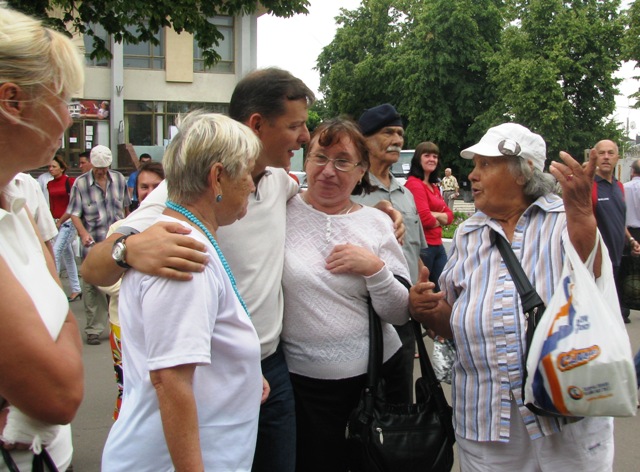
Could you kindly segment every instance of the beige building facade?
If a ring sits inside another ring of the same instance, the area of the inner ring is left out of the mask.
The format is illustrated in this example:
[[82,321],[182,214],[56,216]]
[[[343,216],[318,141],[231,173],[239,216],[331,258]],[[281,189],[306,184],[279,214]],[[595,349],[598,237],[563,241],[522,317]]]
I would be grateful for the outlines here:
[[91,25],[96,33],[108,43],[113,57],[109,60],[91,60],[92,37],[76,39],[85,52],[85,88],[73,101],[70,107],[74,123],[65,135],[62,152],[74,168],[77,164],[78,155],[98,144],[109,146],[114,151],[121,149],[112,166],[119,168],[132,167],[131,159],[123,150],[123,145],[131,144],[137,155],[147,151],[156,161],[161,159],[164,149],[175,132],[175,122],[178,115],[195,108],[204,108],[210,111],[226,113],[232,92],[237,82],[257,65],[257,19],[264,11],[252,15],[233,17],[220,16],[211,19],[225,37],[215,49],[222,58],[213,68],[206,68],[202,59],[202,52],[191,34],[184,32],[179,34],[167,27],[156,36],[161,44],[141,43],[136,45],[115,43],[98,25]]

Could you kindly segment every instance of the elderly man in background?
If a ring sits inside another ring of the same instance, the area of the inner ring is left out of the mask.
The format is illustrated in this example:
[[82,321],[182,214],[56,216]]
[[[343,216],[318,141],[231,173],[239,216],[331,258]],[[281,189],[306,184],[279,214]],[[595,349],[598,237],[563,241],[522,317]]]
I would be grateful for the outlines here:
[[451,168],[445,168],[445,176],[441,182],[441,186],[443,193],[443,198],[448,207],[453,211],[454,201],[459,195],[459,186],[456,178],[452,174]]
[[[130,200],[126,185],[126,180],[121,173],[108,169],[112,162],[112,154],[109,148],[99,144],[91,150],[90,158],[92,167],[90,171],[77,178],[75,183],[71,190],[69,205],[66,212],[71,215],[71,219],[78,232],[82,245],[83,259],[94,244],[105,239],[110,226],[116,221],[123,218],[128,212]],[[99,291],[96,286],[83,280],[84,287],[83,292],[84,307],[87,314],[87,323],[85,329],[87,345],[100,345],[99,337],[105,329],[108,315],[106,296]]]
[[612,264],[620,305],[621,314],[625,323],[630,323],[630,310],[622,301],[622,290],[620,276],[619,278],[623,252],[627,243],[631,251],[635,253],[640,252],[640,245],[631,235],[627,229],[626,218],[627,207],[625,202],[624,187],[616,178],[614,174],[619,158],[618,144],[610,140],[600,140],[594,148],[597,159],[596,163],[597,167],[592,188],[592,202],[598,228],[607,247]]
[[[404,129],[401,116],[391,104],[383,104],[367,110],[359,117],[358,124],[365,138],[369,154],[370,166],[368,173],[369,182],[378,189],[366,194],[352,197],[355,202],[371,206],[383,200],[390,201],[394,208],[402,213],[406,230],[402,248],[409,267],[411,282],[416,283],[421,265],[420,251],[428,247],[412,193],[397,181],[391,172],[392,165],[397,162],[404,143]],[[403,345],[403,364],[405,373],[407,400],[412,399],[413,369],[413,362],[415,350],[415,340],[411,323],[396,327]]]

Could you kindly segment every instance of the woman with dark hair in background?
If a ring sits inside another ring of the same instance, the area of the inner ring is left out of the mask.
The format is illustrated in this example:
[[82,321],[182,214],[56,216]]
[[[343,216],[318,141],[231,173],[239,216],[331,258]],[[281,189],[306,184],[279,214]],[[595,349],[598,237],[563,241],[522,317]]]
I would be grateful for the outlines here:
[[392,324],[405,324],[408,319],[408,294],[406,288],[394,278],[394,274],[409,279],[407,264],[388,217],[379,211],[353,202],[352,196],[370,192],[372,187],[368,179],[369,158],[365,141],[356,124],[340,117],[320,124],[311,137],[305,162],[308,190],[289,200],[287,208],[287,232],[283,279],[285,311],[283,331],[281,336],[295,395],[297,430],[297,470],[306,472],[323,471],[347,471],[347,445],[344,433],[350,411],[356,407],[366,382],[369,341],[368,297],[382,320],[384,351],[382,375],[387,382],[385,392],[388,402],[399,403],[405,402],[401,341]]
[[72,292],[68,298],[70,302],[80,299],[82,295],[72,243],[77,234],[76,230],[70,219],[70,215],[66,211],[68,205],[71,188],[75,182],[75,178],[66,175],[67,165],[62,156],[56,154],[49,166],[49,172],[53,178],[47,185],[51,212],[59,232],[54,245],[54,255],[56,267],[59,274],[61,267],[61,261],[64,263]]
[[436,284],[436,287],[439,291],[438,280],[447,260],[446,252],[442,243],[442,226],[453,223],[453,214],[441,195],[440,189],[436,184],[438,180],[438,171],[440,167],[440,154],[438,146],[431,142],[422,142],[417,146],[412,159],[408,178],[405,186],[413,194],[419,216],[421,220],[428,247],[421,250],[421,259],[430,272],[429,280]]

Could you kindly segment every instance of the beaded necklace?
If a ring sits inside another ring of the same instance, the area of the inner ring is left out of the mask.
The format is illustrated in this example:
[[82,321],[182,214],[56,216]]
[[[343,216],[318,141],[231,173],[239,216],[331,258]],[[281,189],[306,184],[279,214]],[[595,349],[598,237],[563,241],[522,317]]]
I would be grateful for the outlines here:
[[219,247],[215,239],[211,233],[199,219],[191,212],[182,206],[172,201],[168,200],[166,204],[167,207],[181,214],[203,231],[213,246],[229,278],[235,293],[242,306],[249,317],[251,317],[247,307],[237,288],[236,281],[234,276],[227,261]]

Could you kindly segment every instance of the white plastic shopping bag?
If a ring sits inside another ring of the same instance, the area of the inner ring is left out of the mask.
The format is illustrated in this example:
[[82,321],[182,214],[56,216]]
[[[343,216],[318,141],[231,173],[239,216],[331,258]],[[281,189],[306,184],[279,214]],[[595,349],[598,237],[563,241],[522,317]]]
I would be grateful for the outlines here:
[[565,240],[566,253],[561,279],[536,329],[527,359],[526,366],[528,373],[524,391],[524,403],[534,411],[543,410],[539,414],[563,416],[634,416],[637,409],[637,392],[636,379],[630,342],[621,315],[608,252],[598,233],[598,242],[602,251],[602,264],[601,277],[596,280],[566,237]]

